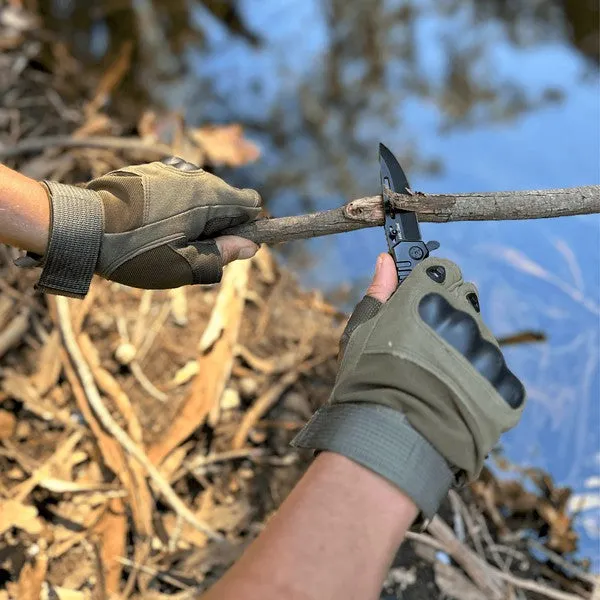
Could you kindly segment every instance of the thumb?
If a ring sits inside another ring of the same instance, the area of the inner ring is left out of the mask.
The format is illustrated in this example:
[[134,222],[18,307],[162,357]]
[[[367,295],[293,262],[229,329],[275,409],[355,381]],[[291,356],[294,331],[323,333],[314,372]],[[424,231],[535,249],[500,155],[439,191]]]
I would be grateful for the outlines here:
[[378,256],[374,277],[365,295],[375,298],[384,304],[389,299],[396,289],[398,285],[398,280],[395,263],[392,257],[388,253],[383,253]]
[[237,259],[247,259],[252,257],[258,251],[259,246],[253,242],[247,239],[241,237],[225,235],[225,236],[216,237],[214,241],[215,241],[222,257],[223,264],[227,264]]

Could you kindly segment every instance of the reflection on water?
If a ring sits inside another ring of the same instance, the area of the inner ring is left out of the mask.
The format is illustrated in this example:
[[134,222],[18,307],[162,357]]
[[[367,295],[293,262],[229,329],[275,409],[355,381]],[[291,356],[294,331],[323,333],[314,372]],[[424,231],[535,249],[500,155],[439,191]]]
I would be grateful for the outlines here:
[[[172,104],[185,106],[190,121],[240,121],[264,148],[261,161],[240,173],[227,173],[234,181],[259,187],[275,215],[335,206],[348,199],[378,191],[377,142],[384,141],[400,157],[415,189],[440,192],[561,187],[599,182],[598,6],[596,1],[423,0],[243,0],[235,5],[211,0],[196,4],[180,1],[95,2],[93,11],[80,2],[49,3],[78,21],[71,38],[79,51],[107,57],[132,35],[143,38],[134,51],[134,68],[123,92],[138,98],[157,90]],[[600,220],[595,216],[542,221],[424,225],[424,238],[442,241],[440,253],[460,263],[466,275],[480,286],[483,313],[498,336],[529,328],[546,332],[547,344],[517,346],[507,350],[510,364],[528,386],[530,401],[521,426],[504,440],[510,458],[550,469],[560,483],[585,492],[585,481],[600,471],[600,325]],[[308,283],[331,291],[346,281],[360,290],[368,278],[377,253],[385,249],[382,231],[365,230],[285,248],[284,253]],[[587,512],[580,518],[584,553],[597,555],[598,513]]]

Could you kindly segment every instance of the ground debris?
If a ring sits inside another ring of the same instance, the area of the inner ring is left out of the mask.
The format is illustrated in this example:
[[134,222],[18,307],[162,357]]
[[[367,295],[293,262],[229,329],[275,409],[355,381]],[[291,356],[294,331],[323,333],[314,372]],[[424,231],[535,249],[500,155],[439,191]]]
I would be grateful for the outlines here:
[[[0,247],[0,598],[192,598],[212,584],[259,532],[306,468],[309,458],[290,449],[288,442],[310,413],[327,400],[337,369],[337,343],[346,317],[314,292],[304,292],[266,248],[252,260],[228,266],[220,286],[145,293],[97,279],[83,302],[41,296],[32,290],[37,274],[14,268],[15,250]],[[41,61],[43,47],[53,43],[19,1],[0,2],[0,159],[31,176],[77,183],[126,164],[156,159],[162,148],[199,164],[237,166],[256,158],[257,151],[237,125],[186,130],[179,117],[146,110],[137,123],[122,123],[110,113],[111,98],[129,66],[128,47],[98,82],[90,81],[80,65],[57,42],[52,70]],[[386,597],[419,598],[489,598],[488,592],[508,598],[591,598],[595,580],[584,563],[570,558],[577,544],[569,511],[569,491],[554,486],[547,474],[500,463],[497,467],[515,472],[512,481],[486,468],[478,483],[451,496],[441,509],[441,520],[428,533],[412,533],[398,554],[383,589]],[[99,399],[111,425],[93,406]],[[98,142],[87,146],[81,140],[96,135]],[[227,542],[213,543],[208,531]],[[206,524],[206,532],[193,526],[193,522]]]

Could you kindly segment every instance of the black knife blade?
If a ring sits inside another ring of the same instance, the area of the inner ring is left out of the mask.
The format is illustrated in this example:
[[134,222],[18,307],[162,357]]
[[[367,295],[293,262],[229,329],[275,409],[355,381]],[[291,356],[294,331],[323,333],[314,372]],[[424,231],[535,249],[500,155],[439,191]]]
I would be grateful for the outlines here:
[[[407,178],[402,168],[394,155],[384,144],[379,143],[379,156],[382,188],[389,188],[391,191],[403,194],[410,194],[410,186]],[[389,209],[390,214],[394,219],[399,229],[399,235],[402,240],[411,241],[418,241],[422,240],[418,220],[415,213],[410,211],[394,211],[390,204]]]
[[380,173],[385,220],[384,227],[389,251],[396,264],[399,283],[403,282],[410,274],[417,264],[429,256],[429,251],[439,247],[439,242],[429,242],[425,244],[422,240],[417,215],[413,211],[399,210],[395,209],[389,200],[385,198],[385,189],[404,194],[412,194],[406,175],[396,158],[386,146],[380,143],[379,148]]

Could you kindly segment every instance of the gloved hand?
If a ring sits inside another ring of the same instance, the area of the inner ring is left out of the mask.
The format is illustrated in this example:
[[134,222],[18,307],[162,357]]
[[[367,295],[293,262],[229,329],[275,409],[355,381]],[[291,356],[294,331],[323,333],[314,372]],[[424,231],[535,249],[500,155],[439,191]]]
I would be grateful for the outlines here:
[[188,284],[213,283],[220,281],[224,261],[252,256],[258,248],[252,241],[227,236],[216,242],[214,238],[223,229],[255,218],[260,212],[261,199],[258,192],[233,188],[219,178],[179,158],[172,157],[163,161],[122,168],[95,179],[82,188],[44,181],[51,200],[51,223],[48,247],[44,257],[22,262],[21,266],[44,265],[38,286],[48,292],[80,297],[86,295],[94,272],[108,279],[134,287],[153,289],[173,288]]
[[318,411],[291,443],[297,447],[338,452],[384,476],[411,497],[427,518],[431,518],[451,485],[478,476],[485,458],[503,433],[517,424],[524,407],[525,391],[521,383],[508,369],[495,339],[481,319],[476,287],[464,282],[459,268],[447,259],[429,258],[421,263],[392,295],[396,282],[394,262],[389,255],[381,255],[371,293],[357,305],[341,341],[343,357],[335,385],[328,403]]

